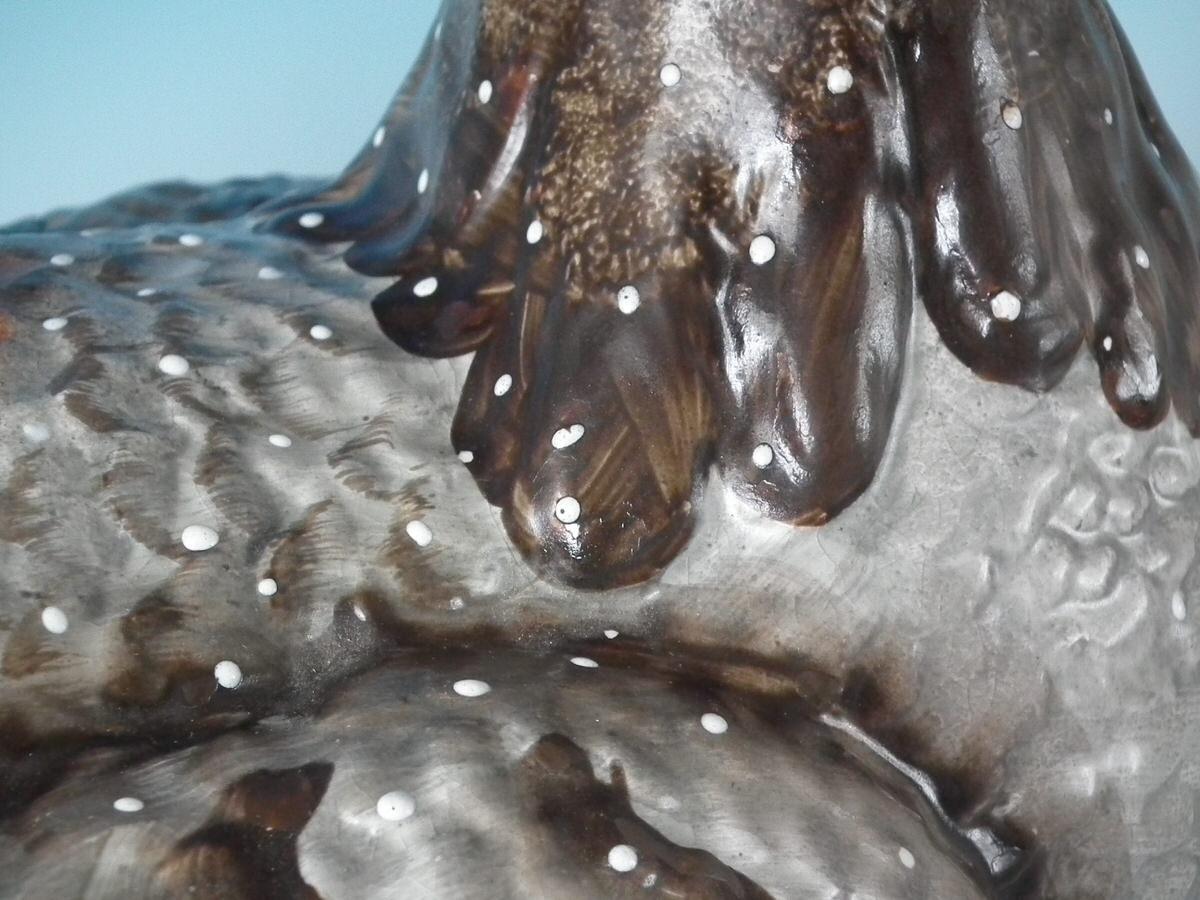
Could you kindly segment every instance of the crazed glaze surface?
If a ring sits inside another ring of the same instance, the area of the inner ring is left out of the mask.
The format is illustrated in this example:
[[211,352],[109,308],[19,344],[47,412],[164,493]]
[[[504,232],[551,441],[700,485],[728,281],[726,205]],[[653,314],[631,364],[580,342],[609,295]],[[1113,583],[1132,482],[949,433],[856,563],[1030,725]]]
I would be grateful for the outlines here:
[[[495,301],[478,326],[498,341],[514,303],[500,291],[474,290],[471,303],[414,305],[404,292],[413,280],[361,275],[372,242],[296,241],[279,229],[337,240],[336,228],[377,229],[381,266],[395,266],[414,197],[436,197],[491,163],[385,175],[373,154],[397,154],[403,101],[324,208],[310,198],[322,188],[277,180],[140,189],[93,208],[18,224],[0,236],[0,897],[32,897],[971,897],[1191,897],[1200,886],[1199,637],[1200,456],[1184,411],[1134,431],[1113,414],[1083,353],[1043,364],[1046,394],[983,382],[959,361],[969,351],[1024,380],[1037,366],[988,349],[1001,330],[961,340],[928,298],[905,316],[880,472],[856,501],[820,529],[775,522],[719,490],[693,496],[694,537],[652,585],[594,592],[561,583],[606,579],[602,554],[571,562],[525,539],[549,580],[534,577],[506,536],[445,434],[473,396],[488,440],[524,440],[535,431],[581,467],[596,464],[588,441],[612,435],[585,403],[610,403],[622,370],[642,395],[673,374],[640,350],[675,327],[651,289],[578,327],[577,362],[520,389],[582,404],[559,421],[506,419],[492,384],[472,393],[481,359],[431,361],[397,351],[380,332],[368,300],[391,335],[448,334]],[[529,24],[537,8],[451,6],[441,19],[443,42],[486,32],[507,47],[555,33],[559,13]],[[460,104],[502,97],[501,76],[483,93],[469,74],[420,83],[442,93],[444,126],[412,131],[433,159],[484,145],[450,135]],[[540,239],[482,253],[467,280],[512,265],[531,273],[559,227],[547,214]],[[994,245],[963,216],[952,283],[986,283]],[[527,352],[551,354],[586,297],[547,308]],[[647,540],[611,580],[642,578],[674,544]],[[1190,313],[1182,283],[1163,299],[1162,340],[1176,340]],[[607,471],[648,478],[633,424]],[[1133,250],[1130,291],[1161,266],[1149,234]],[[1092,53],[1087,84],[1119,83],[1121,57]],[[746,271],[772,280],[797,249],[778,239],[774,257]],[[592,394],[574,395],[587,365],[619,354]],[[840,247],[845,236],[806,228],[827,202],[794,213],[798,231]],[[981,7],[1022,28],[1060,26],[1029,11]],[[713,263],[685,233],[679,277]],[[986,37],[970,4],[939,24]],[[1040,92],[1022,95],[1020,130],[1031,136]],[[853,93],[870,85],[865,55],[849,57]],[[504,244],[512,235],[481,218],[473,240]],[[965,205],[987,183],[977,171],[957,176]],[[577,489],[582,537],[597,496]],[[684,46],[696,21],[663,13]],[[790,346],[800,367],[829,342]],[[680,57],[678,91],[704,64]],[[734,280],[730,273],[709,286],[728,305]],[[836,381],[818,379],[817,396],[840,402]],[[663,407],[655,436],[688,410]],[[829,175],[829,192],[873,183]],[[882,240],[860,244],[864,259],[887,254]],[[708,415],[734,421],[714,390]],[[1017,329],[1038,293],[1024,286]],[[1083,3],[1061,8],[1075,17],[1104,12]],[[991,213],[1017,209],[1009,186]],[[605,252],[583,270],[624,263]],[[562,45],[618,50],[615,40]],[[743,497],[754,485],[725,472]],[[1166,385],[1183,369],[1162,363]]]
[[[1191,166],[1166,127],[1118,28],[1101,0],[713,2],[715,1],[453,2],[371,144],[334,185],[286,202],[270,227],[322,241],[352,241],[346,261],[361,272],[396,279],[373,303],[382,328],[407,351],[438,357],[476,351],[451,434],[488,500],[503,509],[510,536],[538,570],[577,585],[602,587],[645,580],[678,553],[693,531],[700,490],[713,463],[736,493],[770,518],[819,525],[851,504],[874,478],[893,428],[915,298],[921,299],[951,351],[983,377],[1040,391],[1057,385],[1083,347],[1096,359],[1104,392],[1120,417],[1134,428],[1155,426],[1171,406],[1194,433],[1200,428],[1199,194]],[[564,447],[555,438],[562,428],[577,436]]]

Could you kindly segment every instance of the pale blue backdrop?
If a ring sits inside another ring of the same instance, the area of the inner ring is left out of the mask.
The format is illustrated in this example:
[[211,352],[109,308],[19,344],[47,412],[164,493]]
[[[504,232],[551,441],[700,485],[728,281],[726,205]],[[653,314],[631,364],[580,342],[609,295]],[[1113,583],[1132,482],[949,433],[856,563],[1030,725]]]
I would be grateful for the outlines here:
[[[180,176],[202,181],[280,171],[299,174],[323,174],[337,171],[368,135],[413,58],[436,12],[435,0],[0,0],[0,223],[57,206],[89,202],[136,183]],[[1172,123],[1196,160],[1200,160],[1200,72],[1196,48],[1200,41],[1200,0],[1113,0]]]

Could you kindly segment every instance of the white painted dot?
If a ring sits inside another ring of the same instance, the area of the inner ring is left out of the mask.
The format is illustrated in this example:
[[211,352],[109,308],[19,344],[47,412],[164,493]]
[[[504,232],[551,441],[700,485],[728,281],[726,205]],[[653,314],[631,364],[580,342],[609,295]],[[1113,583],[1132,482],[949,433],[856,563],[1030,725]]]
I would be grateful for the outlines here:
[[421,547],[427,546],[432,542],[433,534],[430,528],[422,520],[416,520],[409,522],[406,526],[406,532],[412,541]]
[[619,631],[615,629],[606,629],[603,633],[607,639],[611,640],[617,638],[619,635]]
[[720,715],[715,713],[706,713],[701,716],[700,722],[705,731],[715,735],[724,734],[728,729],[728,724],[726,719]]
[[197,247],[203,244],[203,238],[197,234],[191,233],[185,233],[178,238],[178,242],[185,247]]
[[376,809],[379,816],[386,821],[395,822],[404,820],[412,816],[415,811],[415,801],[411,796],[402,791],[392,791],[383,795],[378,799]]
[[749,255],[752,262],[756,265],[763,265],[771,261],[774,257],[776,253],[776,245],[772,238],[766,235],[759,235],[752,240],[749,250]]
[[544,235],[544,227],[539,220],[534,220],[529,226],[527,230],[526,237],[527,242],[531,245],[539,243]]
[[557,520],[565,524],[571,524],[577,522],[581,513],[581,509],[579,501],[575,498],[570,496],[566,496],[559,499],[555,505],[554,514]]
[[1113,338],[1110,336],[1105,336],[1102,342],[1103,349],[1106,351],[1111,351],[1113,348]]
[[417,184],[418,194],[424,194],[429,186],[430,177],[428,169],[423,169],[418,178]]
[[375,131],[372,138],[372,143],[375,148],[377,148],[381,146],[384,140],[386,133],[386,128],[381,125]]
[[771,465],[774,459],[774,451],[770,444],[762,443],[755,447],[752,454],[752,461],[757,468],[764,469]]
[[219,686],[229,690],[237,689],[243,681],[243,672],[235,662],[228,660],[221,660],[214,668],[214,675]]
[[137,813],[144,809],[144,804],[140,799],[132,797],[121,797],[113,802],[113,809],[122,813]]
[[324,324],[317,324],[310,327],[309,334],[312,339],[318,341],[325,341],[329,339],[333,336],[333,330]]
[[62,330],[68,324],[68,320],[64,317],[52,317],[43,321],[42,326],[46,331],[55,332]]
[[64,267],[72,265],[75,261],[75,256],[66,253],[54,254],[50,259],[51,264],[58,267]]
[[1021,315],[1022,303],[1019,297],[1008,291],[1004,290],[997,293],[990,299],[990,305],[993,316],[998,320],[1007,321],[1014,321]]
[[145,298],[153,296],[158,293],[156,289],[147,287],[149,288],[143,288],[137,291],[137,296],[141,298]]
[[325,220],[324,214],[315,211],[311,211],[303,214],[299,217],[298,222],[301,227],[308,229],[316,228],[323,224]]
[[425,298],[434,294],[437,290],[439,282],[437,278],[431,276],[418,281],[414,286],[413,291],[414,295],[420,298]]
[[1151,264],[1150,258],[1146,250],[1140,244],[1134,248],[1135,263],[1140,267],[1147,270],[1150,268]]
[[911,869],[915,867],[915,857],[908,849],[902,847],[898,852],[898,856],[902,864],[907,868]]
[[590,658],[581,656],[577,656],[570,660],[573,665],[583,668],[598,668],[599,666],[598,662]]
[[483,681],[474,679],[465,679],[454,682],[453,689],[460,696],[473,698],[483,696],[491,691],[490,685]]
[[513,384],[512,376],[508,374],[503,374],[497,380],[494,386],[494,392],[495,396],[500,397],[508,393]]
[[266,597],[273,596],[278,592],[278,585],[275,579],[271,578],[264,578],[257,583],[257,592],[261,595]]
[[62,634],[66,632],[68,628],[68,619],[64,612],[59,608],[55,606],[48,606],[41,612],[41,621],[45,630],[53,634]]
[[853,75],[848,68],[841,66],[835,66],[829,72],[827,76],[827,87],[830,92],[834,94],[843,94],[849,91],[853,85],[854,80]]
[[268,436],[268,442],[274,447],[283,449],[290,448],[293,444],[292,439],[287,435],[279,433],[273,433]]
[[277,268],[270,266],[264,266],[259,269],[257,276],[260,280],[278,280],[283,278],[283,273]]
[[158,366],[159,370],[168,376],[179,377],[186,375],[190,368],[190,365],[184,357],[174,354],[166,354],[159,359]]
[[1182,593],[1176,592],[1172,599],[1171,609],[1173,615],[1176,620],[1181,622],[1185,620],[1187,615],[1187,610],[1185,601]]
[[475,458],[474,452],[469,450],[462,450],[457,455],[459,460],[465,464],[469,464],[473,462]]
[[617,295],[618,307],[623,314],[629,315],[635,312],[640,306],[640,292],[634,285],[626,285],[619,290]]
[[181,537],[181,542],[186,549],[193,552],[201,552],[209,550],[216,546],[219,541],[219,534],[212,528],[201,525],[189,525],[182,530]]
[[625,844],[618,844],[610,849],[608,856],[608,865],[617,872],[629,872],[636,868],[638,863],[638,855],[634,848]]
[[1023,124],[1023,113],[1020,107],[1014,101],[1006,101],[1002,106],[1002,118],[1007,127],[1013,130],[1018,130],[1022,128]]
[[40,423],[26,423],[22,425],[22,433],[25,439],[32,443],[39,444],[46,442],[50,437],[50,431],[46,426]]
[[660,71],[660,79],[663,85],[667,87],[672,87],[678,84],[681,79],[681,70],[679,66],[673,63],[667,63]]
[[360,622],[367,622],[367,615],[364,609],[359,604],[355,603],[352,608],[355,616]]
[[1106,123],[1110,126],[1114,124],[1115,118],[1113,111],[1109,108],[1105,108],[1104,113],[1104,119]]
[[464,601],[461,597],[455,596],[450,599],[449,604],[450,609],[456,611],[463,609],[465,605]]
[[581,424],[576,423],[568,427],[557,430],[552,437],[551,442],[553,448],[559,450],[566,449],[578,442],[585,435],[585,427]]

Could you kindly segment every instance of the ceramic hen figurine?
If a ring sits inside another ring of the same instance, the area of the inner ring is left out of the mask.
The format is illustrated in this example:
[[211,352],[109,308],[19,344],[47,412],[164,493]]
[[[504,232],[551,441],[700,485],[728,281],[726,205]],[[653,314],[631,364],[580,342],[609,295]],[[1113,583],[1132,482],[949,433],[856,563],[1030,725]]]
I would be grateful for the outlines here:
[[1198,681],[1200,382],[1196,182],[1107,7],[1098,0],[754,0],[447,0],[415,69],[356,159],[330,184],[272,180],[143,187],[94,207],[13,224],[0,239],[0,897],[1165,897],[1197,891]]

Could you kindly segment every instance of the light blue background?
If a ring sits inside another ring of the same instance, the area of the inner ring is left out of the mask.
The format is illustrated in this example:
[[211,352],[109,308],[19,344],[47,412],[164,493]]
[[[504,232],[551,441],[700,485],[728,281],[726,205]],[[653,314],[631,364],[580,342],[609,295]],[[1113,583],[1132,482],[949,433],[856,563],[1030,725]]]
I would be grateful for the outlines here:
[[[181,176],[201,181],[274,172],[314,175],[335,173],[367,138],[414,57],[438,7],[433,0],[21,0],[0,0],[0,222],[59,206],[84,204],[138,183]],[[1200,159],[1200,0],[1114,0],[1115,7],[1136,48],[1172,124],[1196,161]]]

